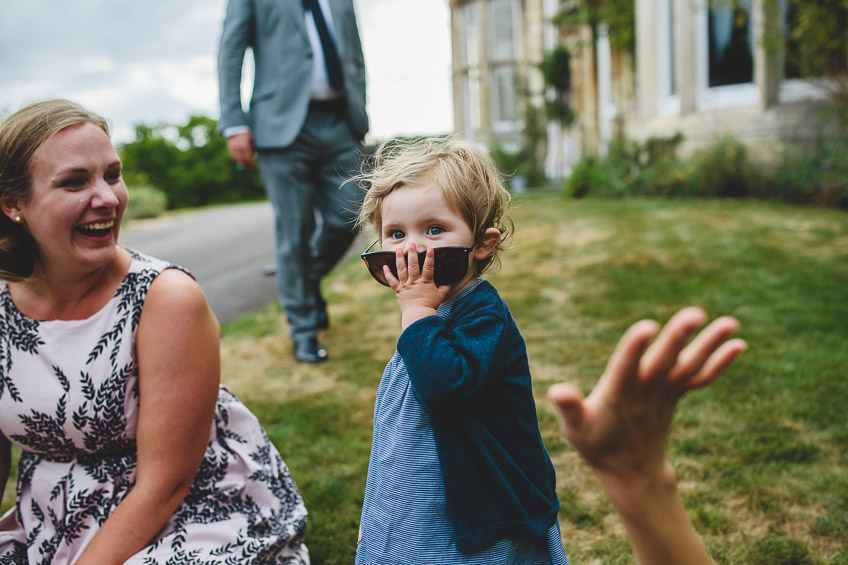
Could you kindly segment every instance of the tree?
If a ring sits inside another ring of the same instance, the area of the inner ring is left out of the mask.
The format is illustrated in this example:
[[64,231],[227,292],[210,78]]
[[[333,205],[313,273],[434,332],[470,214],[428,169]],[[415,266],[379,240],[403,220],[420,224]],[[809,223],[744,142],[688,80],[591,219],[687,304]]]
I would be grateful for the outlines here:
[[217,133],[215,120],[201,116],[192,116],[185,125],[179,126],[168,124],[154,126],[136,125],[136,140],[120,147],[119,151],[125,168],[127,183],[149,184],[163,191],[167,196],[169,209],[261,199],[266,195],[257,171],[240,169],[230,157],[226,147],[226,140]]

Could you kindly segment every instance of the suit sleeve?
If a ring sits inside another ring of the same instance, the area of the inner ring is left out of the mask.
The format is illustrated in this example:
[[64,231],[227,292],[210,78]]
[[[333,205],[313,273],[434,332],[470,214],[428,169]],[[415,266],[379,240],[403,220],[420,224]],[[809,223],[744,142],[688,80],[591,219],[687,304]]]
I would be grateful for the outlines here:
[[358,92],[366,93],[366,72],[360,34],[359,33],[358,24],[355,15],[350,22],[351,31],[350,32],[355,48],[352,52],[353,59],[356,70],[356,88]]
[[429,411],[436,411],[458,407],[477,396],[489,385],[489,381],[496,372],[492,370],[496,361],[505,326],[501,318],[479,309],[472,314],[464,316],[462,321],[449,329],[438,315],[422,319],[409,326],[402,334],[398,342],[398,350],[403,359],[415,394]]
[[241,93],[242,68],[247,47],[253,43],[254,9],[252,0],[229,0],[227,7],[219,48],[218,63],[220,106],[220,118],[218,122],[218,131],[222,132],[227,128],[250,125],[242,108]]

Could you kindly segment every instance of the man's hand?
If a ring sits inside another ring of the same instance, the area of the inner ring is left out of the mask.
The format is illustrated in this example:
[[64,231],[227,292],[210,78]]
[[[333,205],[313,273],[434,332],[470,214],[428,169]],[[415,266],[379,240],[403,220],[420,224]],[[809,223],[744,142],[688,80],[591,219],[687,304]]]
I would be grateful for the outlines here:
[[251,169],[255,167],[255,150],[252,132],[247,132],[239,133],[227,138],[227,146],[230,154],[236,162],[246,168]]

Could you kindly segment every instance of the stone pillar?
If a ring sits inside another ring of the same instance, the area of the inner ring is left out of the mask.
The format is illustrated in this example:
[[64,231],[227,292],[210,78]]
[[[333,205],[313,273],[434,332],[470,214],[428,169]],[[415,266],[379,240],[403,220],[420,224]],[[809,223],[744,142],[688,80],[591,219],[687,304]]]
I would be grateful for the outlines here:
[[658,26],[658,12],[655,0],[635,0],[636,48],[637,113],[640,119],[649,119],[657,114],[658,91],[657,86],[659,81],[657,63],[657,57],[658,46],[657,42]]
[[783,59],[780,50],[773,47],[774,41],[770,39],[780,30],[782,16],[777,0],[753,0],[752,21],[755,37],[754,54],[754,81],[759,88],[760,98],[759,103],[761,108],[767,108],[779,103],[779,93]]
[[677,90],[680,100],[680,114],[684,115],[696,112],[697,106],[697,81],[696,16],[697,2],[703,0],[674,0],[675,36],[675,47],[676,51],[675,64],[675,72],[677,79]]

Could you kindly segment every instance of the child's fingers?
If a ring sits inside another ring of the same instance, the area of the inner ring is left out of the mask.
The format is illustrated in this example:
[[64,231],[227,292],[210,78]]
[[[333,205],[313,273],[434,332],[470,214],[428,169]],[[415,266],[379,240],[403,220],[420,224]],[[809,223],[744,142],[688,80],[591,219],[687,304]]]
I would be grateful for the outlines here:
[[641,359],[650,341],[656,334],[659,329],[659,324],[652,320],[642,320],[630,326],[618,343],[607,364],[605,372],[598,386],[606,386],[611,385],[621,389],[627,383],[628,379],[634,381],[637,377]]
[[402,249],[399,248],[395,250],[396,256],[396,268],[398,275],[397,279],[401,282],[405,282],[408,278],[407,263],[405,255]]
[[694,390],[706,387],[716,380],[725,369],[741,354],[747,349],[747,343],[741,339],[734,339],[724,343],[715,350],[708,358],[699,372],[687,382],[687,390]]
[[673,382],[685,380],[699,373],[706,362],[728,337],[739,328],[739,321],[727,315],[716,319],[694,337],[691,343],[680,353],[677,363],[669,375],[669,381]]
[[[432,282],[434,279],[434,267],[435,263],[434,256],[434,248],[429,248],[426,252],[424,263],[421,269],[421,280],[424,282]],[[417,263],[417,256],[416,261]]]
[[392,289],[396,289],[399,283],[398,279],[394,277],[391,270],[388,265],[383,265],[383,273],[389,285]]
[[548,397],[555,405],[560,416],[560,422],[563,434],[569,437],[576,433],[581,429],[584,419],[584,407],[583,403],[584,397],[577,387],[568,383],[559,383],[550,387],[548,391]]
[[647,381],[659,378],[665,378],[675,365],[681,352],[692,334],[706,319],[706,314],[702,309],[695,307],[687,307],[677,312],[666,324],[662,329],[653,344],[647,349],[640,363],[640,378]]
[[407,265],[408,277],[413,280],[419,279],[421,274],[420,270],[420,266],[418,262],[418,255],[416,247],[414,243],[410,244],[406,259]]

